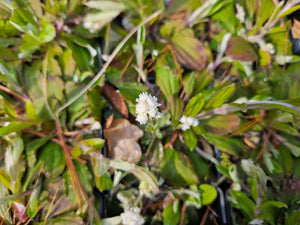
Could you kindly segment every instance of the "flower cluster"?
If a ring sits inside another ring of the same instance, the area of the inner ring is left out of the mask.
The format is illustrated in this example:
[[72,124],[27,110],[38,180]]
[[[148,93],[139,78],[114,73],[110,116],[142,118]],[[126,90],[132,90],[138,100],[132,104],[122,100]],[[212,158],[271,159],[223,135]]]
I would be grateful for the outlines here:
[[149,118],[150,120],[153,118],[160,118],[161,116],[160,111],[159,113],[158,108],[160,105],[161,104],[157,103],[157,99],[155,96],[151,96],[151,95],[145,92],[140,94],[138,99],[136,99],[137,104],[136,105],[136,111],[137,115],[136,120],[141,124],[145,124],[148,120]]
[[198,126],[199,122],[196,118],[184,116],[182,116],[179,121],[183,124],[181,124],[181,129],[185,131],[186,130],[190,129],[191,126]]
[[140,214],[140,208],[136,207],[132,208],[131,208],[120,215],[121,216],[122,224],[125,225],[140,225],[144,224],[145,220],[144,219]]

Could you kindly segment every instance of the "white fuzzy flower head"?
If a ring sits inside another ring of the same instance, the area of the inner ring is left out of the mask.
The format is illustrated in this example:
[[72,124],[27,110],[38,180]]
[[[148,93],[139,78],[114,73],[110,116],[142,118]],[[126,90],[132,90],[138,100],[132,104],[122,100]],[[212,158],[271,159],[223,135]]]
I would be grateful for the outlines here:
[[128,210],[124,210],[126,211],[119,216],[121,216],[122,224],[125,225],[143,225],[145,221],[143,217],[140,214],[140,209],[137,207],[133,207],[135,208],[131,208]]
[[136,120],[141,124],[147,124],[145,123],[149,120],[147,119],[159,118],[162,116],[161,115],[158,110],[158,108],[160,105],[161,104],[157,103],[157,99],[155,96],[151,96],[151,95],[145,92],[139,95],[139,98],[136,99],[137,104],[136,105],[136,113],[137,115]]
[[184,116],[182,116],[179,121],[183,124],[181,124],[181,129],[185,131],[186,130],[190,129],[191,126],[198,126],[199,122],[196,118]]
[[237,3],[236,5],[235,3],[236,9],[237,11],[236,16],[240,21],[242,23],[246,22],[245,21],[245,13],[244,9],[241,5]]

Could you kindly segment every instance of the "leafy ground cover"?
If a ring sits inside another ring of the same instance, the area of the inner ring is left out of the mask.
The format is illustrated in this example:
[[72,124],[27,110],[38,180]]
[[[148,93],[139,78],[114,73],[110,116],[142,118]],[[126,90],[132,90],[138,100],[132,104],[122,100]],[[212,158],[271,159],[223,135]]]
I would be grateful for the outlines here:
[[300,223],[300,144],[299,135],[300,113],[300,57],[293,55],[289,36],[293,22],[287,16],[299,9],[298,0],[283,1],[269,0],[206,0],[172,1],[152,0],[71,0],[53,1],[26,0],[0,0],[0,212],[1,224],[102,224],[107,225],[128,224],[277,224],[294,225]]

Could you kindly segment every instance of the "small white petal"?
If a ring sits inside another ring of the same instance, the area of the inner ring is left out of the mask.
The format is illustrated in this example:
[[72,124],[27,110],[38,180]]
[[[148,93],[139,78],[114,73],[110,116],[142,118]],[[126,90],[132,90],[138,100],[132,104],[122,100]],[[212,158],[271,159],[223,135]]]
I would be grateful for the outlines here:
[[140,209],[136,207],[125,211],[125,212],[120,215],[121,216],[122,224],[125,225],[140,225],[144,224],[145,220],[144,219],[140,214]]
[[237,11],[236,17],[240,20],[241,23],[244,23],[245,21],[245,13],[244,9],[241,5],[237,3],[238,4],[235,4]]
[[142,124],[144,124],[146,123],[148,119],[147,114],[149,117],[149,119],[155,118],[159,118],[162,116],[161,115],[158,111],[158,106],[160,106],[161,105],[157,103],[157,99],[155,96],[151,96],[151,95],[145,92],[144,92],[139,95],[139,98],[136,99],[137,104],[136,105],[136,112],[137,116],[136,120]]
[[141,124],[146,124],[146,123],[148,119],[147,115],[145,114],[138,114],[136,118],[136,122],[137,121]]
[[179,121],[183,124],[181,124],[181,129],[185,131],[185,130],[190,129],[191,126],[198,126],[199,122],[196,118],[190,117],[182,116]]

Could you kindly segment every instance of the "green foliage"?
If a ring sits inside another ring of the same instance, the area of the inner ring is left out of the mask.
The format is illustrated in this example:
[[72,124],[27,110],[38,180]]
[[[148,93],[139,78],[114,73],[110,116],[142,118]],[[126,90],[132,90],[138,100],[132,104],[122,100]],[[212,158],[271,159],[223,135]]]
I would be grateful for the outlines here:
[[[137,218],[144,218],[146,224],[213,224],[221,217],[214,208],[221,195],[220,190],[230,183],[223,196],[232,205],[231,217],[238,224],[299,224],[299,210],[299,156],[300,93],[299,57],[293,55],[288,37],[292,23],[286,17],[300,8],[294,1],[251,0],[229,1],[214,0],[200,1],[92,0],[48,1],[32,0],[0,0],[0,224],[125,224],[126,213],[135,211]],[[147,123],[141,122],[146,117]]]

